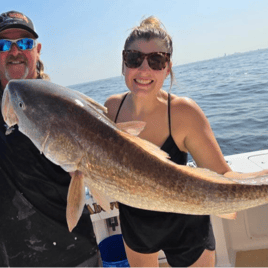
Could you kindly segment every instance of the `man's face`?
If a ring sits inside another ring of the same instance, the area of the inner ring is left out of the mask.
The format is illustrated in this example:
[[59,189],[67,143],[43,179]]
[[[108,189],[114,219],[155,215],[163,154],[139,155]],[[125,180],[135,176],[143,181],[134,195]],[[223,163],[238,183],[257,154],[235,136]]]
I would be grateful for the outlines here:
[[[20,50],[16,44],[12,44],[10,51],[0,52],[0,78],[3,89],[5,87],[9,80],[14,79],[37,79],[37,74],[36,65],[38,60],[39,60],[41,48],[41,44],[39,43],[31,50]],[[13,40],[23,38],[31,38],[35,39],[33,35],[27,31],[22,29],[8,29],[0,32],[0,39],[6,39]]]

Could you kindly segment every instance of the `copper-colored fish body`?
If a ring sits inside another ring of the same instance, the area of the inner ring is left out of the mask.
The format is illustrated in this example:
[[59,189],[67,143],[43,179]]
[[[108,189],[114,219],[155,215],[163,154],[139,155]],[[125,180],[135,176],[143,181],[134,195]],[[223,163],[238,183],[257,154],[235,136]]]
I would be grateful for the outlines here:
[[[70,220],[69,230],[74,227],[80,215],[75,213],[75,207],[79,207],[79,212],[84,201],[79,198],[72,198],[78,187],[81,191],[83,183],[92,191],[104,206],[109,207],[105,202],[113,199],[125,204],[139,208],[158,211],[200,215],[217,214],[226,214],[268,203],[268,177],[253,178],[247,181],[232,180],[205,169],[177,165],[167,159],[167,155],[154,145],[126,132],[132,127],[131,133],[136,133],[144,127],[140,122],[133,122],[119,128],[97,109],[105,110],[98,104],[82,94],[46,81],[38,80],[12,80],[8,85],[4,93],[2,108],[3,117],[9,125],[18,124],[20,131],[27,135],[42,153],[53,162],[59,165],[68,172],[79,171],[83,176],[77,174],[73,176],[77,181],[70,186],[69,193]],[[79,181],[83,177],[84,183]]]

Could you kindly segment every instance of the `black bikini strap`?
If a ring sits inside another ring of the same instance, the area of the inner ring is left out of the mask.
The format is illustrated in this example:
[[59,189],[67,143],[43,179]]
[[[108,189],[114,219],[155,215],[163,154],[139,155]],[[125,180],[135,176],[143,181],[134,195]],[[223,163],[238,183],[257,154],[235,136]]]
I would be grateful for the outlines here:
[[171,136],[171,110],[170,112],[171,108],[170,109],[171,96],[169,92],[168,95],[168,114],[169,128],[169,132]]
[[117,119],[122,106],[125,99],[128,94],[129,93],[126,93],[123,98],[118,109],[115,119],[115,124],[117,121]]
[[[168,94],[168,116],[169,128],[169,132],[171,136],[171,115],[170,108],[171,96],[169,92]],[[115,124],[117,121],[117,119],[122,106],[124,101],[125,100],[128,93],[126,93],[123,98],[118,109],[115,119]]]

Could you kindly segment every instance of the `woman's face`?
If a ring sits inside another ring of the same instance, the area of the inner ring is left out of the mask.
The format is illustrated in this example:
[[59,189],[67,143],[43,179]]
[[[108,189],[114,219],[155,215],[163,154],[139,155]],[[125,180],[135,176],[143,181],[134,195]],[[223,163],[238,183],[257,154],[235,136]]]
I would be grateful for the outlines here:
[[[137,68],[128,68],[124,63],[123,71],[125,78],[126,85],[133,94],[140,95],[148,94],[152,93],[157,94],[162,87],[165,79],[170,72],[171,68],[171,62],[167,64],[163,70],[152,70],[148,64],[147,58],[145,58],[141,65]],[[166,47],[160,39],[156,38],[149,41],[142,39],[134,41],[128,48],[128,50],[134,50],[139,51],[143,53],[162,52],[168,52]]]

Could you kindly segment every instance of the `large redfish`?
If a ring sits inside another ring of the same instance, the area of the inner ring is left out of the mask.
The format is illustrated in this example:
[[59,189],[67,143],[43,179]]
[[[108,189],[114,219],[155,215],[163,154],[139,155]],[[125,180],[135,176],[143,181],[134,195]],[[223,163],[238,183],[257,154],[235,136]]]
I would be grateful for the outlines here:
[[109,209],[109,198],[131,206],[143,209],[159,211],[201,215],[210,214],[226,214],[268,203],[268,186],[262,184],[267,184],[268,176],[241,181],[227,178],[205,169],[177,165],[170,161],[165,153],[152,144],[128,133],[130,132],[138,134],[145,125],[141,122],[135,122],[117,125],[110,121],[99,109],[106,110],[102,106],[80,93],[52,83],[40,80],[14,80],[9,82],[4,92],[2,106],[2,112],[4,119],[8,126],[18,124],[20,131],[30,138],[40,151],[49,159],[73,175],[69,188],[67,208],[67,220],[70,232],[76,225],[84,206],[84,186],[88,187],[95,198],[100,201],[104,209]]

